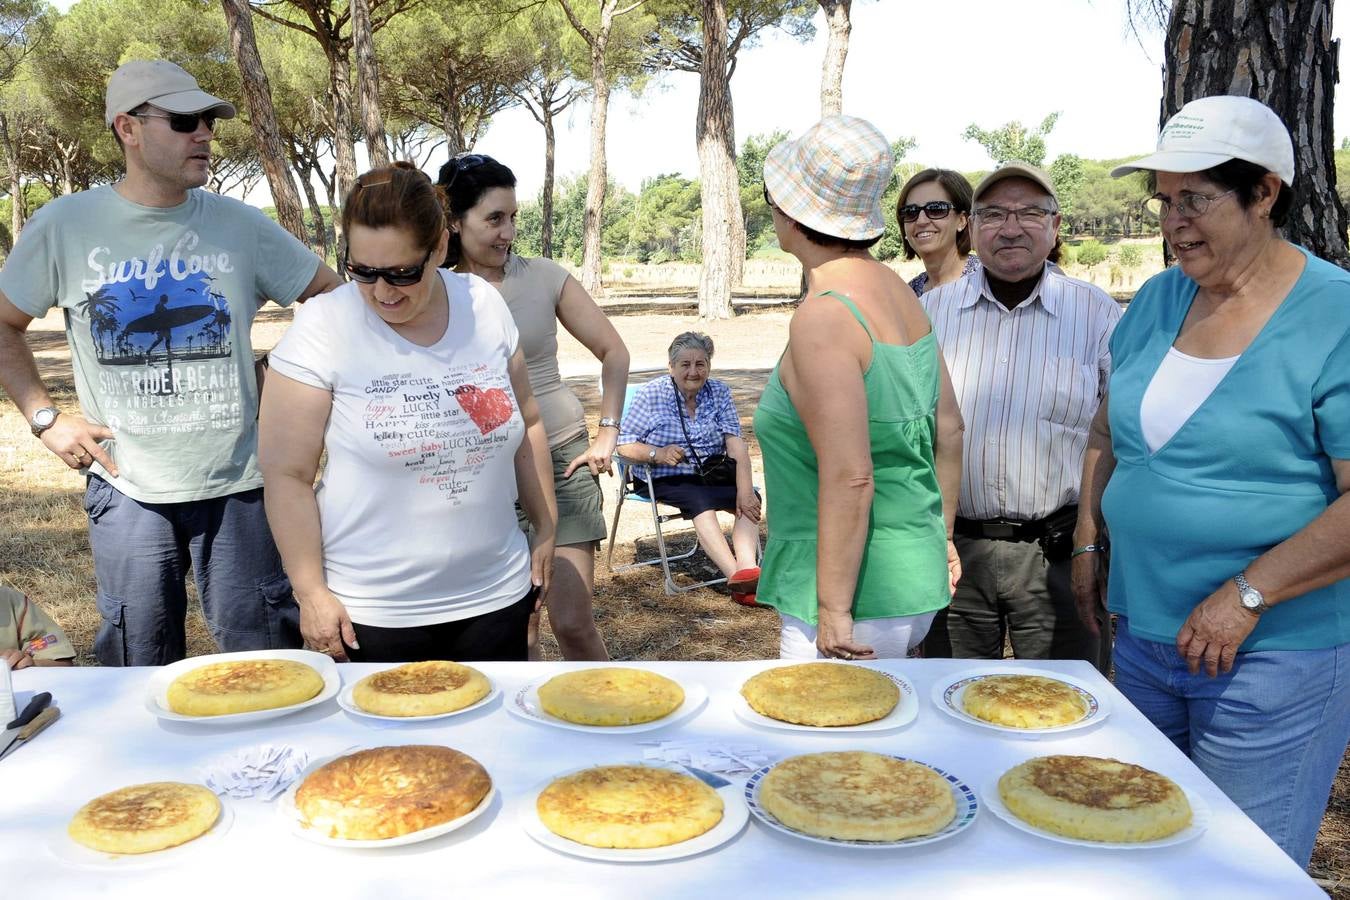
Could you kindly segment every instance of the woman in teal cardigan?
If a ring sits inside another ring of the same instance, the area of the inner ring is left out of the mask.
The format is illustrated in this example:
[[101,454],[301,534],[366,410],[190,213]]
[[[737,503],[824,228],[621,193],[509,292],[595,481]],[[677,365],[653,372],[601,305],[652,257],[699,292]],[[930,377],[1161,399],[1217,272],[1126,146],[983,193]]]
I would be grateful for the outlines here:
[[[1088,624],[1102,600],[1119,616],[1115,652],[1116,686],[1299,864],[1307,865],[1335,772],[1350,739],[1350,406],[1350,275],[1282,239],[1277,230],[1289,212],[1295,158],[1288,133],[1274,112],[1248,97],[1211,97],[1189,103],[1164,127],[1156,153],[1112,173],[1151,170],[1157,191],[1149,202],[1179,263],[1143,285],[1112,337],[1113,374],[1086,452],[1073,573],[1080,613]],[[1110,543],[1109,581],[1102,592],[1106,541]]]

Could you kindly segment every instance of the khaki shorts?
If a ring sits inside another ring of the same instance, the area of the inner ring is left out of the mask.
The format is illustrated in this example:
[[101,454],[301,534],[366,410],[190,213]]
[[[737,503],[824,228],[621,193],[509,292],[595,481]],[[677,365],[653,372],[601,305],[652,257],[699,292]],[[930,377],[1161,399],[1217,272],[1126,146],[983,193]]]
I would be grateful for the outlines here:
[[[600,541],[606,537],[600,481],[584,466],[578,468],[570,478],[564,478],[563,473],[571,461],[586,450],[589,445],[589,437],[583,433],[551,450],[551,454],[559,518],[557,530],[556,547]],[[518,522],[523,532],[530,533],[530,522],[518,502],[516,508]]]

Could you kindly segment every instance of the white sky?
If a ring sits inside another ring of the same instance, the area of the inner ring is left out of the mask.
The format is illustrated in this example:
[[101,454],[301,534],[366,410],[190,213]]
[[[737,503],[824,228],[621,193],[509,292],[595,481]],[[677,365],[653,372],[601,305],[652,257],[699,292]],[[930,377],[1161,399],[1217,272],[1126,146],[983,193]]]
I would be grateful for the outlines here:
[[[1161,91],[1162,33],[1135,36],[1127,26],[1124,0],[854,0],[852,33],[844,83],[844,112],[871,119],[890,139],[911,136],[919,141],[908,160],[966,170],[989,167],[990,161],[978,145],[960,136],[971,121],[989,129],[1015,119],[1032,126],[1054,110],[1063,113],[1048,140],[1048,160],[1068,151],[1092,159],[1147,153],[1155,139]],[[694,129],[698,95],[697,74],[672,71],[651,84],[640,98],[618,93],[611,96],[607,152],[610,176],[634,191],[645,177],[672,172],[698,177]],[[748,135],[785,129],[796,135],[818,119],[820,70],[826,35],[823,14],[816,14],[817,38],[803,45],[774,30],[765,34],[760,45],[742,52],[732,85],[738,147]],[[475,148],[513,167],[522,199],[535,197],[543,179],[544,132],[525,109],[512,109],[497,116]],[[589,164],[589,105],[579,104],[566,111],[558,125],[556,166],[559,177],[585,173]],[[1350,103],[1343,100],[1350,84],[1341,84],[1335,116],[1337,142],[1350,131]],[[267,206],[270,196],[264,183],[246,199]],[[433,175],[445,157],[439,151],[427,165]],[[1347,34],[1341,22],[1333,19],[1333,37]]]
[[[1161,93],[1162,31],[1137,38],[1128,28],[1124,0],[853,0],[852,31],[844,81],[844,112],[871,120],[892,140],[909,135],[919,142],[906,159],[968,171],[991,166],[982,148],[960,136],[970,122],[989,129],[1016,119],[1033,126],[1054,110],[1063,113],[1048,140],[1047,161],[1066,151],[1092,159],[1148,153],[1156,138]],[[697,177],[694,125],[698,95],[697,74],[674,72],[640,98],[612,95],[607,153],[611,177],[635,191],[644,177],[671,171]],[[776,31],[767,33],[761,45],[743,53],[732,82],[738,148],[747,136],[785,128],[795,136],[818,119],[820,70],[827,35],[823,14],[816,14],[817,38],[803,45]],[[476,148],[510,165],[518,176],[521,197],[535,197],[543,176],[543,133],[526,110],[511,110],[498,116]],[[589,106],[578,106],[566,113],[567,129],[558,129],[557,172],[568,175],[586,171],[589,157]],[[1348,84],[1340,84],[1335,120],[1337,141],[1350,130]],[[1333,19],[1335,37],[1346,33]]]

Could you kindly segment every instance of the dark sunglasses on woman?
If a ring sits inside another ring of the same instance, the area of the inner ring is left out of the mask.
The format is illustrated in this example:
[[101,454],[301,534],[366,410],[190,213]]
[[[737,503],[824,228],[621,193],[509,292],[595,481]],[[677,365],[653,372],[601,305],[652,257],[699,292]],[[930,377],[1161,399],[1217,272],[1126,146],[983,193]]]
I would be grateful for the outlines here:
[[382,277],[388,285],[399,287],[410,286],[419,282],[422,278],[433,251],[428,252],[422,263],[415,266],[380,268],[360,265],[347,261],[344,268],[353,281],[364,284],[372,284]]
[[901,220],[907,223],[915,222],[921,212],[925,213],[930,220],[935,220],[947,217],[955,208],[954,204],[946,201],[931,201],[922,205],[910,204],[902,206],[899,210],[899,216]]
[[172,114],[165,114],[150,112],[129,113],[134,117],[143,118],[158,118],[168,120],[169,126],[174,132],[189,134],[197,130],[199,122],[204,122],[208,131],[213,131],[218,116],[210,111],[198,113]]

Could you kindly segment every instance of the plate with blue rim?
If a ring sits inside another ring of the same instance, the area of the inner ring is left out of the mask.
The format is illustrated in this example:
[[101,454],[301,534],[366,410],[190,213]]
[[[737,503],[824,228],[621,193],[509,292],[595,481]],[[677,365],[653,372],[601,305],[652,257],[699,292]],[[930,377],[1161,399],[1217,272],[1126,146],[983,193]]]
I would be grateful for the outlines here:
[[[1089,728],[1102,722],[1110,713],[1110,703],[1087,680],[1057,672],[1034,668],[993,666],[976,670],[967,670],[938,681],[933,687],[932,698],[935,705],[944,712],[961,721],[1007,735],[1034,737],[1053,735]],[[1082,698],[1087,711],[1082,718],[1064,725],[1039,728],[1022,728],[1003,725],[981,719],[966,711],[964,705],[964,691],[977,682],[990,677],[1010,675],[1037,676],[1057,681],[1067,686]]]
[[808,834],[787,826],[762,807],[759,798],[762,779],[773,769],[773,765],[763,767],[751,775],[742,790],[749,813],[767,827],[796,838],[823,845],[878,850],[894,849],[928,844],[954,837],[974,824],[980,809],[980,804],[973,789],[963,780],[939,767],[924,762],[890,754],[883,754],[898,760],[918,763],[932,769],[947,782],[951,790],[956,810],[954,818],[946,826],[932,833],[891,841],[871,841],[831,838]]

